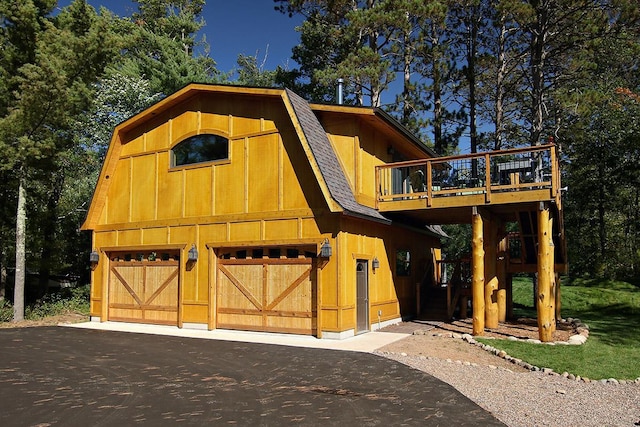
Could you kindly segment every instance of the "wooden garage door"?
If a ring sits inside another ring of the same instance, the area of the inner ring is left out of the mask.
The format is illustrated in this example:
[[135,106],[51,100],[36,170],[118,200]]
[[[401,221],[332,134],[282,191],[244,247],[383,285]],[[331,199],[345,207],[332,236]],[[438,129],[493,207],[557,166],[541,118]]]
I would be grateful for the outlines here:
[[177,253],[162,253],[151,252],[131,254],[110,254],[109,289],[109,307],[108,320],[115,321],[140,322],[145,323],[177,325],[178,315],[178,293],[179,261]]
[[290,259],[283,258],[279,259],[219,259],[217,277],[217,328],[304,334],[315,334],[316,328],[315,259],[301,257]]

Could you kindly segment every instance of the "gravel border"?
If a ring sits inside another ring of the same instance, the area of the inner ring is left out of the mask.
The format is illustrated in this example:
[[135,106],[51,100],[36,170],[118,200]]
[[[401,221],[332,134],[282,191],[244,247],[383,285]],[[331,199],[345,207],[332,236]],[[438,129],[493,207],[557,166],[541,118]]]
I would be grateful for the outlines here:
[[[463,361],[380,351],[376,353],[427,373],[451,385],[509,426],[515,427],[548,426],[565,427],[640,426],[640,377],[633,381],[610,379],[592,380],[564,372],[560,375],[549,368],[538,367],[512,357],[503,351],[477,341],[470,334],[437,333],[433,335],[463,340],[471,345],[477,346],[503,359],[528,370],[523,373],[491,365],[485,366]],[[542,345],[580,345],[587,341],[590,329],[578,319],[566,319],[574,325],[575,333],[568,342],[542,343],[538,340],[527,339],[522,341],[538,343]],[[427,334],[427,331],[416,331],[415,334]]]
[[629,426],[640,425],[640,383],[628,382],[618,382],[617,386],[599,381],[573,381],[564,376],[542,370],[517,373],[507,369],[449,360],[445,360],[423,356],[412,356],[395,353],[378,353],[383,356],[427,373],[451,385],[509,426],[516,427],[546,426],[565,427],[576,427]]

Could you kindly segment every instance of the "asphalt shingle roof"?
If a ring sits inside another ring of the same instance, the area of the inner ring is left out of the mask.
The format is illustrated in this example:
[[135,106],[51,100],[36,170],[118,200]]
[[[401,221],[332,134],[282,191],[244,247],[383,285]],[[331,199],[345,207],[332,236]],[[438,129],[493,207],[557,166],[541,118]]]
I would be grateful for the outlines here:
[[325,182],[333,199],[344,209],[346,214],[357,216],[386,223],[392,222],[373,208],[359,204],[356,200],[336,155],[323,127],[307,102],[301,97],[290,90],[286,89],[286,93],[301,127]]

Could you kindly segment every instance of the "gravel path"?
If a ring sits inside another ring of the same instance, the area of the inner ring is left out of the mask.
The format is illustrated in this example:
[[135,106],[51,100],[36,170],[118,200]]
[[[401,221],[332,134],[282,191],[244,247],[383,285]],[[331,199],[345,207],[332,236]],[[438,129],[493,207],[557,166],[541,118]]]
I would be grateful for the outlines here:
[[640,383],[615,384],[592,381],[588,383],[540,372],[514,372],[502,367],[477,366],[425,356],[409,355],[404,356],[399,353],[381,352],[382,356],[395,360],[432,375],[450,384],[466,396],[496,416],[499,420],[512,427],[548,426],[563,427],[640,426]]

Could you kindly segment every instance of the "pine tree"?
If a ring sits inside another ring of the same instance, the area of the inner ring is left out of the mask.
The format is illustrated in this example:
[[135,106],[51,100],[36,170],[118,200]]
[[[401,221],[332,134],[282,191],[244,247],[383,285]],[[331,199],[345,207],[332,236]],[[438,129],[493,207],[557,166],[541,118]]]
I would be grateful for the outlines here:
[[150,81],[152,91],[168,95],[192,82],[205,83],[216,81],[222,77],[215,67],[215,63],[208,54],[209,48],[205,39],[196,39],[196,34],[205,25],[201,15],[205,0],[138,0],[139,11],[133,14],[130,20],[126,19],[121,21],[120,34],[129,34],[123,54],[123,63],[119,71],[131,77],[143,76]]
[[47,169],[54,160],[57,154],[65,150],[71,142],[69,135],[74,116],[88,107],[91,92],[90,84],[102,71],[107,62],[119,49],[112,35],[109,17],[100,17],[84,0],[76,0],[55,17],[50,16],[55,1],[45,2],[26,1],[5,1],[0,4],[0,16],[2,24],[3,43],[7,53],[2,63],[4,85],[11,89],[10,94],[3,97],[0,120],[0,148],[6,157],[0,168],[15,173],[17,184],[16,232],[16,279],[14,297],[14,321],[22,320],[24,316],[24,291],[26,264],[27,191],[38,171]]

